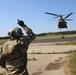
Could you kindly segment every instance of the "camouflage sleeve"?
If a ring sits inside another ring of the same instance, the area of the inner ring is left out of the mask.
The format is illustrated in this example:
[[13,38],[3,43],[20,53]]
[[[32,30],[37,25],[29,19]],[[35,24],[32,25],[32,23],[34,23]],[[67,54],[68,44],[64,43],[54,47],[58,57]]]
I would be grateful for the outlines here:
[[3,51],[3,47],[1,47],[0,50],[0,66],[4,68],[6,68],[5,63],[5,58],[4,58],[2,53]]
[[1,56],[3,49],[1,45],[0,52],[0,56]]
[[28,37],[30,43],[31,42],[36,38],[36,36],[33,32],[31,28],[30,30],[29,26],[28,28],[27,25],[23,25],[22,27],[25,31]]

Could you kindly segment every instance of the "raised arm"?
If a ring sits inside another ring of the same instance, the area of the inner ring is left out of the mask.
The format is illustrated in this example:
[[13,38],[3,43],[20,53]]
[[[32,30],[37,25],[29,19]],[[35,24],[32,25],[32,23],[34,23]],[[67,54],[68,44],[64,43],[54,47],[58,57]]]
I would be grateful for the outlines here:
[[34,40],[36,37],[32,30],[31,28],[30,30],[29,26],[28,28],[26,24],[25,26],[25,23],[21,20],[18,19],[18,22],[17,22],[25,31],[27,35],[30,42]]

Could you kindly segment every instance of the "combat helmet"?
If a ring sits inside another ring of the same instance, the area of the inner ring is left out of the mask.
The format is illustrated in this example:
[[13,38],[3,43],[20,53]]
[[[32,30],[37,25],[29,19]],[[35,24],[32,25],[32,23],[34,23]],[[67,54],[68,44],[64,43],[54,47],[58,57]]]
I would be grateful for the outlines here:
[[8,35],[13,38],[21,38],[23,36],[22,29],[18,27],[14,27],[16,28],[13,28],[11,32],[8,32]]

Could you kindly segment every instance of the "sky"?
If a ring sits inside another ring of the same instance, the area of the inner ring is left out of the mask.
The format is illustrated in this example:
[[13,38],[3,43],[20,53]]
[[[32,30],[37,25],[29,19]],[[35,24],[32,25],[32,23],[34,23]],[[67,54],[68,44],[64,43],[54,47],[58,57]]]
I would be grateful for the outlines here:
[[[75,15],[76,11],[76,0],[0,0],[0,37],[8,36],[7,33],[12,30],[12,28],[16,27],[20,27],[21,28],[17,23],[17,19],[23,20],[26,25],[30,28],[32,29],[35,34],[45,33],[52,32],[58,32],[65,31],[76,30],[76,13]],[[71,19],[73,19],[73,21],[67,21],[67,23],[68,29],[64,28],[60,30],[57,25],[58,25],[58,19],[54,19],[53,17],[55,16],[51,15],[45,14],[45,12],[48,12],[62,15],[63,14],[68,14],[72,12],[75,13],[68,17]],[[23,29],[23,32],[26,36],[26,34]]]

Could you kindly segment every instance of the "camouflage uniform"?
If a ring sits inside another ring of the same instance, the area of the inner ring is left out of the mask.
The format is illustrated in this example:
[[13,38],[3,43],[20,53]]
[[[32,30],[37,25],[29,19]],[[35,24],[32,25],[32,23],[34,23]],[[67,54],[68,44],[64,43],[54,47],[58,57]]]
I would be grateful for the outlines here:
[[28,75],[27,68],[27,50],[30,43],[35,39],[35,35],[32,30],[25,25],[22,25],[23,30],[24,29],[28,36],[26,38],[26,36],[22,39],[20,39],[17,43],[17,40],[11,39],[5,43],[3,45],[1,49],[1,55],[0,58],[1,56],[0,60],[1,58],[1,62],[2,60],[4,64],[4,68],[6,68],[9,74],[7,75]]

